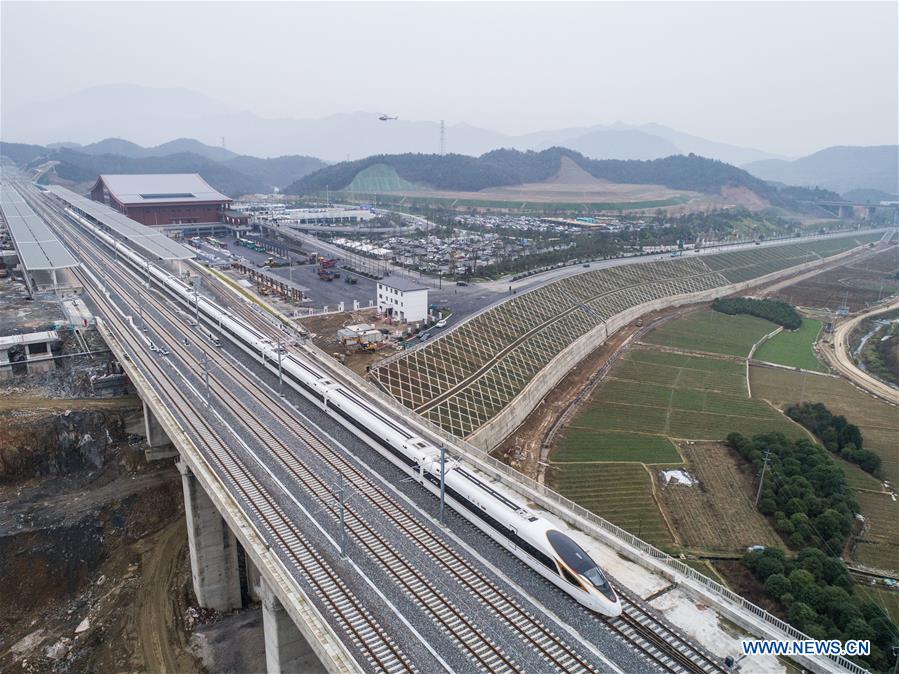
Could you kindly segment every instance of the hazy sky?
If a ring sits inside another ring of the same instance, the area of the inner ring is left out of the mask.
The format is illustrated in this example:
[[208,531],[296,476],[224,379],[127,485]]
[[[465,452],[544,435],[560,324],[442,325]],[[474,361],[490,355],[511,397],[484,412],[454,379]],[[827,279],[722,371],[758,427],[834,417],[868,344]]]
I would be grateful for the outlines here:
[[313,117],[360,110],[398,114],[402,118],[467,123],[509,133],[591,124],[656,122],[713,139],[796,156],[832,145],[897,143],[897,3],[552,3],[393,3],[57,3],[2,1],[2,94],[5,106],[55,98],[93,85],[118,83],[189,88],[264,116]]

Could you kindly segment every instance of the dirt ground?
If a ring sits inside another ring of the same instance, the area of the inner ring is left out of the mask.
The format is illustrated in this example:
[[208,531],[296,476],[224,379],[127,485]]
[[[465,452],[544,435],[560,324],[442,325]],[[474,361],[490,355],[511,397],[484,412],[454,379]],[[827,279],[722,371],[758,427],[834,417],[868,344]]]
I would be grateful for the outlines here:
[[765,294],[798,306],[834,310],[845,303],[851,312],[859,311],[866,306],[897,292],[899,284],[894,278],[899,266],[899,247],[893,246],[879,251],[867,249],[845,260],[841,260],[811,274],[803,274],[799,278],[777,283],[764,290]]
[[0,670],[8,672],[95,671],[159,671],[198,672],[194,658],[186,653],[166,660],[146,647],[150,635],[159,643],[177,643],[180,614],[170,610],[168,619],[145,610],[152,601],[165,602],[170,595],[160,589],[173,583],[172,565],[154,560],[177,559],[186,540],[180,501],[180,477],[172,465],[161,462],[150,466],[124,456],[101,469],[77,476],[69,475],[4,487],[0,494],[0,536],[4,569],[0,574]]
[[338,330],[348,325],[363,323],[372,324],[378,329],[383,328],[393,329],[395,326],[378,319],[376,309],[365,309],[357,311],[322,315],[298,320],[313,336],[313,343],[325,352],[333,356],[359,375],[366,376],[368,367],[397,352],[395,348],[387,346],[375,351],[348,350],[336,342],[336,334]]
[[734,592],[782,619],[786,617],[779,605],[765,594],[764,586],[745,568],[739,560],[717,560],[713,562],[713,569],[724,578],[727,586]]
[[660,502],[678,536],[686,547],[699,554],[717,551],[743,552],[750,545],[778,546],[782,543],[767,521],[753,506],[755,479],[731,449],[719,443],[703,443],[681,442],[677,445],[685,461],[684,469],[699,483],[691,486],[674,483],[661,484],[658,491]]

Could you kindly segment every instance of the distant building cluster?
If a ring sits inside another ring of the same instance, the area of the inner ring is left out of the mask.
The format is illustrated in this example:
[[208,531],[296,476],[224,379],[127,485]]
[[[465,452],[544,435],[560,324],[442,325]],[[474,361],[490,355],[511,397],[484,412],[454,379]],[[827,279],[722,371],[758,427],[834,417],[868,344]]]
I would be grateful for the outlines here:
[[381,241],[341,238],[334,239],[333,243],[349,251],[377,259],[390,260],[399,265],[429,273],[450,276],[472,274],[483,268],[491,266],[503,261],[555,250],[561,250],[573,246],[573,242],[547,242],[542,240],[504,235],[491,232],[475,232],[455,228],[450,236],[429,235],[417,237],[393,236]]
[[342,207],[292,208],[284,204],[265,202],[253,202],[242,206],[242,210],[250,214],[254,223],[261,224],[273,224],[291,226],[299,228],[306,227],[333,227],[358,225],[368,222],[376,217],[376,213],[370,208]]
[[496,229],[527,231],[537,231],[543,233],[573,233],[579,231],[582,227],[576,226],[574,222],[564,222],[529,216],[517,215],[494,215],[475,214],[471,215],[459,215],[454,218],[454,222],[465,228],[483,228],[487,230]]

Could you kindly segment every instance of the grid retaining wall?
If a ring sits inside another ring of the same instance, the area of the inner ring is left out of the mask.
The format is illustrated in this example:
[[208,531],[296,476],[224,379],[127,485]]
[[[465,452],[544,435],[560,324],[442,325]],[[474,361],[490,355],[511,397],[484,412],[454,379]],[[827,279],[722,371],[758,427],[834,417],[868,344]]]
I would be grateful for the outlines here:
[[666,308],[707,301],[762,284],[843,258],[856,252],[858,247],[842,253],[774,272],[758,278],[693,293],[663,298],[637,305],[611,317],[606,323],[602,323],[575,341],[554,357],[504,409],[466,438],[468,442],[488,452],[497,446],[525,421],[527,417],[551,390],[586,356],[605,342],[609,336],[646,313]]

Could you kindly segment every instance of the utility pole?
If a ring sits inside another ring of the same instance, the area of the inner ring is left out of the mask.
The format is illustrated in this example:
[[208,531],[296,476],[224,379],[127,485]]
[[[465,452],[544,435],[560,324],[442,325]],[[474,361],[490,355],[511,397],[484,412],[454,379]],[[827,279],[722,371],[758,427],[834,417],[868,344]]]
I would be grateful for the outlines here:
[[446,467],[445,445],[441,443],[440,452],[440,499],[439,520],[441,527],[445,526],[444,520],[445,506],[445,465]]
[[140,328],[145,330],[145,323],[143,315],[143,300],[142,293],[138,287],[138,296],[139,312]]
[[760,482],[755,501],[755,505],[758,506],[763,485],[764,481],[765,474],[768,466],[770,451],[770,449],[766,449],[764,457],[764,461],[763,468],[760,479]]

